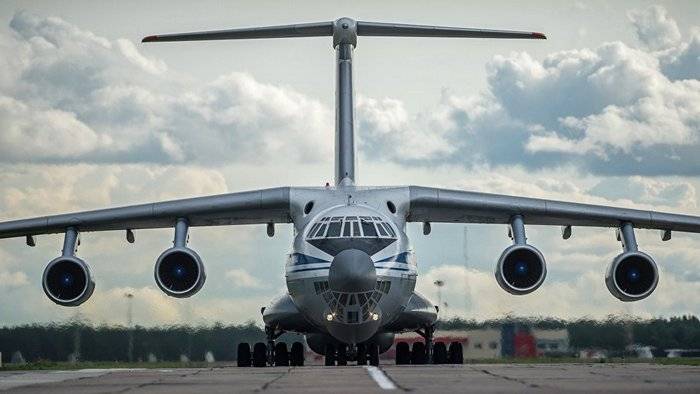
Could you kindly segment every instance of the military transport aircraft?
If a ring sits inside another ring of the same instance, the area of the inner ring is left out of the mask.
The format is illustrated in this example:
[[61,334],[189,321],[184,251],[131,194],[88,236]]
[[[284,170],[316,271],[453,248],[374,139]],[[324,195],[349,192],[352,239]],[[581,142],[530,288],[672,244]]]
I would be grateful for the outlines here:
[[261,310],[268,342],[238,345],[238,366],[304,365],[304,348],[298,341],[288,350],[285,343],[275,341],[284,332],[303,333],[311,350],[325,356],[326,365],[346,365],[348,361],[378,365],[378,355],[392,346],[395,332],[415,331],[425,339],[410,348],[404,341],[396,345],[396,364],[462,363],[461,344],[432,343],[439,308],[414,290],[417,276],[416,259],[405,231],[407,222],[422,222],[424,235],[430,233],[432,223],[478,223],[507,224],[513,244],[502,252],[495,266],[495,280],[506,291],[519,296],[533,292],[545,281],[546,267],[542,253],[526,241],[525,225],[561,225],[564,240],[571,236],[573,226],[615,227],[623,252],[612,260],[604,279],[611,294],[623,301],[638,301],[651,295],[660,279],[654,259],[638,249],[634,228],[661,230],[661,240],[669,241],[672,231],[700,232],[700,217],[575,203],[418,186],[387,187],[357,186],[353,110],[352,59],[358,36],[458,37],[475,38],[546,39],[542,33],[365,22],[344,18],[328,22],[148,36],[144,42],[331,36],[337,59],[335,186],[318,187],[283,187],[34,218],[0,223],[0,238],[25,237],[27,245],[34,246],[37,234],[65,233],[62,255],[49,262],[42,276],[43,289],[51,301],[63,306],[78,306],[90,298],[95,286],[87,263],[76,256],[80,232],[125,230],[128,242],[134,243],[134,229],[174,228],[174,244],[156,259],[154,274],[156,285],[170,297],[190,297],[205,284],[205,268],[199,255],[187,246],[189,227],[255,224],[267,225],[267,234],[273,237],[276,223],[293,223],[294,242],[285,267],[288,292]]

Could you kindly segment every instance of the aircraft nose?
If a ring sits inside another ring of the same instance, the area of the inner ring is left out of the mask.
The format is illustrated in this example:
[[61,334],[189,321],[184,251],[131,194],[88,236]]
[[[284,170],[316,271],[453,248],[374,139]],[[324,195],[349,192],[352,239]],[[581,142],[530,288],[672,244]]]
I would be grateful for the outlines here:
[[370,291],[374,289],[376,285],[376,271],[373,263],[369,255],[363,251],[355,249],[346,249],[337,254],[332,261],[329,271],[329,287],[333,290],[341,292],[361,292]]

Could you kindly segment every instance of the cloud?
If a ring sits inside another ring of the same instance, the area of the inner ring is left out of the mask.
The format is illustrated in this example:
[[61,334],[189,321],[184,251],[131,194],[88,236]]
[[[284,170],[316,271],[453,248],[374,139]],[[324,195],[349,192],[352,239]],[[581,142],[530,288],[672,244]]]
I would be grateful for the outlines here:
[[18,271],[16,272],[0,271],[0,287],[6,288],[10,289],[27,285],[29,283],[27,275],[23,272]]
[[654,5],[642,10],[633,10],[628,13],[628,17],[633,24],[638,40],[648,48],[653,50],[664,49],[676,45],[680,39],[681,35],[675,20],[669,17],[665,8],[658,5]]
[[0,126],[3,130],[0,148],[0,161],[9,162],[138,163],[197,163],[208,165],[246,161],[256,163],[272,160],[314,162],[328,157],[333,147],[327,131],[332,129],[332,113],[318,102],[290,89],[261,83],[248,74],[235,72],[206,83],[193,82],[171,71],[163,61],[143,54],[143,49],[124,39],[111,40],[81,29],[57,17],[42,18],[20,11],[10,21],[13,35],[0,38],[0,57],[4,75],[0,77]]
[[231,281],[233,286],[242,288],[259,289],[266,287],[264,283],[259,279],[251,275],[250,273],[243,269],[230,269],[225,273],[225,277]]
[[644,37],[650,37],[652,30],[664,33],[663,50],[655,51],[630,46],[622,42],[606,42],[597,47],[554,52],[539,60],[525,52],[514,52],[507,56],[497,55],[487,64],[488,90],[470,97],[458,97],[446,91],[434,110],[416,115],[406,114],[400,101],[387,98],[380,100],[364,99],[358,114],[363,126],[362,147],[383,146],[384,158],[405,164],[432,166],[441,163],[458,163],[468,168],[481,165],[506,166],[518,164],[537,169],[574,165],[585,171],[609,175],[696,175],[700,173],[700,159],[696,153],[700,148],[700,85],[699,76],[700,33],[695,32],[687,42],[682,42],[674,21],[658,6],[645,11],[631,13],[634,24]]

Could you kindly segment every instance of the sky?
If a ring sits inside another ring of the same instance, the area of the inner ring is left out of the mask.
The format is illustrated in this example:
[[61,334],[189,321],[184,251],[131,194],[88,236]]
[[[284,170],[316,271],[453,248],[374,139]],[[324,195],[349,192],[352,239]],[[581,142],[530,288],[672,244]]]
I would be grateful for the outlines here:
[[[220,2],[75,2],[3,1],[0,12],[0,220],[279,186],[321,186],[333,178],[334,56],[330,38],[140,44],[142,36],[163,33],[332,20],[344,15],[360,20],[541,31],[549,40],[474,40],[360,37],[355,57],[358,182],[363,185],[423,185],[700,215],[700,9],[693,1],[489,2],[432,2],[430,9],[418,2]],[[135,244],[127,244],[123,232],[83,233],[78,255],[89,262],[97,286],[93,297],[79,308],[61,308],[48,301],[40,287],[45,264],[60,253],[62,236],[38,236],[36,248],[25,247],[23,239],[0,240],[0,325],[85,319],[96,324],[126,324],[126,293],[134,293],[134,323],[147,325],[261,322],[259,309],[284,290],[284,263],[293,235],[288,224],[268,239],[264,225],[192,229],[190,244],[204,259],[209,277],[201,292],[186,300],[165,297],[152,281],[154,260],[172,242],[172,230],[138,230]],[[640,248],[657,259],[661,281],[653,296],[633,304],[619,302],[604,286],[604,270],[621,248],[611,229],[575,228],[573,238],[563,241],[557,228],[528,226],[528,240],[543,252],[549,265],[546,283],[530,296],[512,296],[499,288],[492,273],[496,260],[509,241],[504,226],[434,224],[432,234],[424,237],[418,224],[407,228],[419,260],[418,291],[436,300],[435,280],[443,279],[444,316],[484,319],[507,315],[573,318],[633,315],[645,318],[700,313],[699,235],[674,233],[672,241],[662,242],[657,231],[637,231]]]

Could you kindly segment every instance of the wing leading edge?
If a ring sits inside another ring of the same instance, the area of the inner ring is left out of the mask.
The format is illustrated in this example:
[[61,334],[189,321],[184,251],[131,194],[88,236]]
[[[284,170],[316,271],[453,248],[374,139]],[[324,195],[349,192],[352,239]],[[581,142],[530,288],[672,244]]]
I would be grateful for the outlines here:
[[547,225],[609,227],[618,227],[624,222],[630,222],[637,228],[700,233],[700,217],[642,210],[521,197],[414,186],[409,186],[410,206],[407,221],[414,222],[496,223],[508,224],[514,215],[522,215],[526,224]]
[[247,224],[286,223],[291,222],[290,211],[290,187],[278,188],[250,191],[153,203],[90,211],[33,218],[0,223],[0,238],[7,238],[65,232],[67,227],[73,227],[82,232],[173,227],[179,218],[185,218],[190,226],[209,226]]

